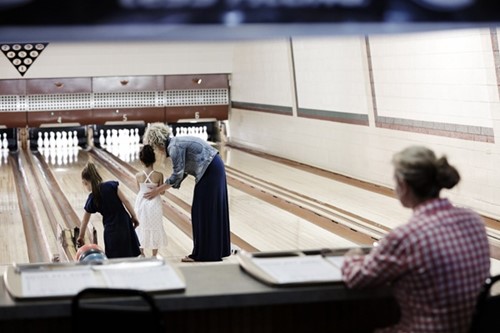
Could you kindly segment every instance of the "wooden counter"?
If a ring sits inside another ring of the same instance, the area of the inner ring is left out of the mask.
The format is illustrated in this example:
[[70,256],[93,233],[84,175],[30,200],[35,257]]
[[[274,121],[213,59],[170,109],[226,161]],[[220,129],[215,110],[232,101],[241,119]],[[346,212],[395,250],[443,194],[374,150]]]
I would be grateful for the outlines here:
[[[288,332],[370,332],[376,327],[384,326],[396,321],[398,317],[398,308],[389,289],[363,290],[349,290],[342,283],[300,287],[271,287],[256,280],[243,271],[237,263],[178,265],[185,278],[187,289],[182,292],[155,294],[154,298],[163,315],[166,324],[167,332]],[[20,300],[12,300],[2,281],[0,288],[0,332],[71,332],[71,316],[70,299]]]

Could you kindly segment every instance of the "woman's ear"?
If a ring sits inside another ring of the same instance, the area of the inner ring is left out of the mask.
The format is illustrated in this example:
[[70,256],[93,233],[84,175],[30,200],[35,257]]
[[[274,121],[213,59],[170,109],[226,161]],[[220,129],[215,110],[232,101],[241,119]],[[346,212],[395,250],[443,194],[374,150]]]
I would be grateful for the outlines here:
[[406,208],[405,203],[405,202],[407,198],[408,190],[408,186],[406,182],[398,177],[396,176],[394,177],[395,181],[395,192],[397,197],[400,201]]
[[398,180],[397,191],[397,195],[403,207],[409,208],[413,208],[417,203],[416,199],[411,188],[406,181],[402,180]]

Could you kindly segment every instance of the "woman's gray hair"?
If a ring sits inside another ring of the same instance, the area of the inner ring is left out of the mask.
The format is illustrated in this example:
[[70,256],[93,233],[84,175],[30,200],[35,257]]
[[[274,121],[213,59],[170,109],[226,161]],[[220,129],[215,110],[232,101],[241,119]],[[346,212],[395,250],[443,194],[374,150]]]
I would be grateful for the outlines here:
[[152,123],[148,125],[144,133],[143,138],[143,144],[148,144],[154,147],[161,149],[165,149],[165,142],[171,133],[170,128],[166,124],[159,122],[155,122],[157,123]]
[[438,197],[442,188],[452,189],[460,180],[460,176],[456,168],[450,165],[445,156],[438,158],[432,150],[422,146],[411,146],[397,153],[393,156],[392,163],[395,169],[395,176],[401,181],[406,182],[417,196],[421,198],[433,198]]

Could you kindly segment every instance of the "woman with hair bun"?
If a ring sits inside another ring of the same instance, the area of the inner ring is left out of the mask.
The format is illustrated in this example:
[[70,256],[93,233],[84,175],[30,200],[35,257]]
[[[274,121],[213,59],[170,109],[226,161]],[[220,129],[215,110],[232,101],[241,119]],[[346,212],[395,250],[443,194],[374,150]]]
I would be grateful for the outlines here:
[[443,188],[452,189],[460,180],[460,176],[456,168],[449,164],[445,156],[437,158],[432,150],[421,146],[411,146],[394,155],[392,161],[394,168],[395,192],[402,205],[413,210],[413,214],[407,223],[392,230],[366,255],[355,249],[346,253],[342,269],[343,279],[349,288],[365,288],[391,284],[401,312],[399,323],[376,332],[448,332],[453,333],[468,332],[479,293],[485,281],[490,275],[490,262],[489,245],[484,224],[480,216],[470,209],[454,206],[447,198],[440,198],[440,192]]
[[83,216],[79,236],[76,242],[78,246],[84,246],[84,237],[91,214],[99,212],[102,216],[104,229],[103,233],[105,254],[107,258],[137,257],[140,253],[139,247],[139,243],[135,229],[139,224],[133,207],[129,201],[119,188],[119,182],[110,180],[104,182],[93,163],[88,162],[81,173],[82,183],[89,194],[84,208],[85,212]]

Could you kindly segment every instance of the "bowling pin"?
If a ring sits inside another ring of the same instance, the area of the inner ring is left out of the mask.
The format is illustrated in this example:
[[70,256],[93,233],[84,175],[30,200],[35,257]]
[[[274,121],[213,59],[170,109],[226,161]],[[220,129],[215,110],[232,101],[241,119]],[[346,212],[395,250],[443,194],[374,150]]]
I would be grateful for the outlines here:
[[50,145],[49,139],[48,135],[49,136],[48,132],[44,132],[44,146],[45,148],[49,148],[49,143]]
[[73,146],[77,147],[79,146],[79,142],[78,133],[75,129],[73,132]]
[[55,148],[56,145],[55,134],[53,131],[50,131],[49,136],[49,144],[50,148]]
[[43,143],[42,132],[38,132],[38,141],[37,139],[38,150],[41,150],[43,147]]
[[100,129],[100,133],[99,140],[100,147],[103,147],[104,146],[106,142],[105,143],[104,129]]
[[67,134],[67,147],[71,147],[73,144],[73,133],[72,131],[68,131]]
[[111,144],[111,129],[107,129],[106,132],[106,137],[105,141],[107,146],[110,146]]
[[140,142],[139,130],[140,129],[136,128],[133,130],[135,131],[134,134],[134,141],[133,139],[134,144],[139,144]]
[[203,126],[203,130],[202,131],[201,136],[206,142],[208,139],[207,126]]
[[7,133],[3,133],[3,137],[2,144],[3,149],[8,149],[8,144]]

